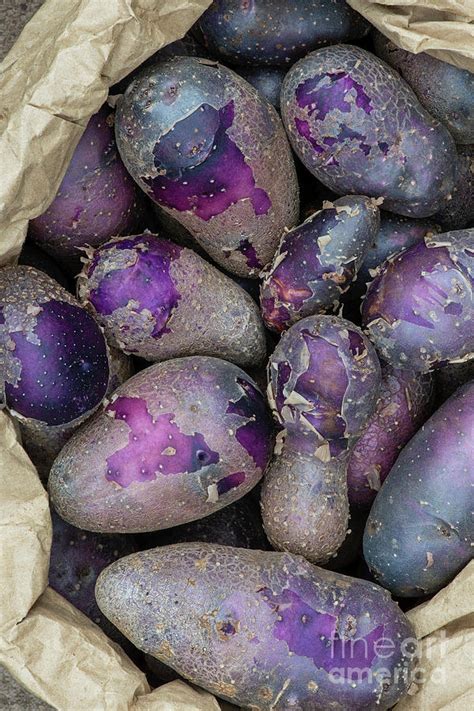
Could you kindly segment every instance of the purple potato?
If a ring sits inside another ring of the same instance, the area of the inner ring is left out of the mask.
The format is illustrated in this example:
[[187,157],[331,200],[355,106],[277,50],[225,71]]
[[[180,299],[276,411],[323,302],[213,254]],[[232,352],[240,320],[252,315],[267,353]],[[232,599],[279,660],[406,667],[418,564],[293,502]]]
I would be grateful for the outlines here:
[[373,199],[360,196],[348,196],[331,203],[325,203],[323,209],[306,220],[303,224],[284,234],[272,262],[265,272],[260,300],[263,317],[268,328],[281,332],[307,315],[336,312],[340,305],[340,297],[350,286],[379,228],[379,211]]
[[293,159],[283,127],[275,110],[244,80],[232,71],[209,60],[182,57],[162,62],[142,72],[118,102],[116,129],[118,147],[127,168],[143,190],[162,208],[183,225],[215,261],[227,270],[242,276],[255,276],[272,257],[283,229],[294,225],[298,218],[298,188]]
[[[83,417],[77,421],[64,425],[41,427],[34,421],[20,420],[20,428],[23,446],[35,466],[42,481],[46,484],[53,463],[63,447],[84,421]],[[132,359],[121,351],[109,347],[108,355],[110,373],[106,396],[110,394],[133,375],[134,371]]]
[[251,379],[237,366],[215,358],[195,356],[158,363],[137,374],[115,392],[106,406],[71,438],[54,463],[49,480],[50,495],[57,512],[67,521],[86,530],[130,533],[160,530],[192,521],[213,513],[247,494],[260,479],[266,467],[272,448],[272,425],[264,398]]
[[265,531],[273,547],[301,554],[313,562],[326,562],[337,552],[346,535],[349,513],[347,489],[347,474],[348,454],[375,408],[381,376],[378,359],[369,341],[356,326],[340,318],[328,316],[310,316],[295,324],[285,333],[270,359],[268,395],[275,417],[282,429],[278,436],[274,457],[265,475],[262,489],[261,502]]
[[119,644],[131,657],[137,657],[140,653],[103,614],[97,604],[94,593],[96,581],[102,570],[119,558],[139,550],[133,538],[116,535],[103,535],[84,531],[69,525],[52,511],[53,534],[49,570],[49,585],[94,622],[114,641]]
[[404,448],[376,498],[367,521],[364,539],[364,556],[375,579],[394,594],[403,597],[414,597],[433,593],[445,586],[472,558],[473,535],[472,512],[472,489],[474,482],[474,381],[461,388],[440,407]]
[[266,353],[265,331],[257,304],[242,288],[190,249],[183,248],[159,236],[147,233],[136,236],[116,238],[94,251],[90,251],[79,281],[79,297],[84,306],[90,309],[105,331],[108,341],[117,347],[150,361],[159,361],[187,355],[204,355],[217,356],[243,366],[254,365],[264,360]]
[[275,67],[240,67],[236,69],[237,73],[253,86],[277,111],[280,111],[280,94],[283,81],[286,71]]
[[1,375],[4,404],[19,419],[44,427],[74,424],[86,418],[98,407],[106,392],[110,377],[107,345],[101,329],[92,317],[69,293],[43,272],[24,266],[8,266],[0,269],[0,313]]
[[285,77],[281,96],[282,118],[294,150],[307,168],[323,183],[338,194],[356,193],[384,199],[383,208],[410,217],[426,217],[433,214],[442,207],[454,187],[456,159],[455,144],[447,129],[431,117],[421,105],[413,92],[394,70],[369,52],[355,46],[340,45],[317,50],[294,65]]
[[169,665],[186,678],[240,707],[263,711],[314,710],[322,709],[387,710],[406,694],[416,651],[413,629],[399,608],[379,586],[315,567],[301,557],[285,553],[255,551],[201,543],[187,543],[137,553],[115,562],[100,574],[96,587],[97,602],[103,613],[139,648]]
[[399,453],[431,413],[433,396],[433,383],[430,375],[416,373],[406,370],[395,370],[389,366],[382,366],[382,383],[375,411],[369,420],[365,430],[351,451],[347,475],[349,501],[352,506],[363,509],[370,508],[376,495],[391,469]]
[[369,28],[368,23],[343,0],[294,0],[290,3],[285,0],[215,0],[211,6],[201,17],[198,24],[206,46],[212,54],[219,56],[223,61],[234,64],[286,66],[320,46],[363,38]]
[[474,228],[426,237],[409,249],[388,259],[381,268],[380,273],[371,284],[363,304],[362,317],[364,327],[383,359],[395,368],[409,368],[416,371],[425,372],[450,362],[470,359],[474,351],[474,302],[473,289],[474,267]]
[[440,232],[440,227],[434,223],[423,220],[417,220],[388,213],[381,211],[380,228],[357,273],[356,278],[341,300],[346,304],[353,302],[359,304],[367,292],[367,287],[374,277],[377,269],[388,258],[410,247],[419,242],[427,235]]
[[80,263],[81,250],[87,246],[98,246],[113,236],[136,230],[142,218],[142,197],[127,172],[118,153],[114,137],[114,112],[105,104],[100,111],[91,118],[73,156],[55,199],[44,213],[30,222],[29,231],[30,237],[46,251],[66,264],[76,268]]
[[474,146],[458,146],[457,167],[457,179],[450,198],[442,208],[433,218],[440,223],[444,230],[457,230],[472,227],[474,224]]
[[433,117],[445,125],[458,144],[474,144],[474,74],[422,52],[415,54],[400,48],[379,32],[375,30],[374,35],[375,53],[399,72],[403,79],[412,87],[420,102]]

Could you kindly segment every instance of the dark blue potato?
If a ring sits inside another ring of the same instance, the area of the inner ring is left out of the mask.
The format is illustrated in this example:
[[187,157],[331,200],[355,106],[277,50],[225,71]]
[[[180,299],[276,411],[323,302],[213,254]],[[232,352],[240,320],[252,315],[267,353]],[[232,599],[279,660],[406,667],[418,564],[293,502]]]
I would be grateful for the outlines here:
[[258,90],[261,95],[279,111],[280,109],[280,96],[283,80],[285,76],[285,71],[281,69],[273,67],[259,67],[245,68],[236,68],[237,73],[239,74],[247,81]]
[[240,275],[257,277],[260,270],[272,257],[283,229],[296,223],[299,211],[298,187],[292,154],[281,122],[275,109],[248,83],[232,71],[209,60],[182,57],[160,63],[143,71],[131,84],[118,104],[116,126],[117,141],[121,155],[129,171],[145,192],[162,208],[181,223],[216,262],[227,270]]
[[96,587],[96,596],[101,611],[139,648],[171,666],[186,678],[240,707],[264,711],[328,711],[386,711],[407,693],[416,647],[413,629],[399,608],[379,586],[315,567],[301,557],[285,553],[247,550],[202,543],[184,543],[133,554],[114,563],[100,574]]
[[457,146],[458,152],[457,161],[457,175],[456,182],[450,197],[440,211],[433,216],[433,220],[437,220],[444,230],[455,230],[467,228],[474,226],[474,146]]
[[363,304],[362,315],[364,328],[383,358],[395,368],[427,371],[453,361],[468,360],[474,355],[474,297],[473,290],[474,268],[474,229],[451,232],[427,237],[409,249],[387,260],[370,286]]
[[238,64],[286,66],[320,46],[362,38],[368,32],[369,24],[343,0],[252,0],[215,0],[199,21],[199,27],[208,50],[230,64]]
[[379,225],[379,212],[374,200],[363,196],[348,196],[331,203],[325,203],[324,208],[307,219],[303,224],[284,234],[272,262],[265,270],[260,300],[264,320],[269,329],[281,332],[305,316],[323,313],[334,313],[339,308],[341,295],[348,289],[378,231]]
[[403,450],[375,500],[368,519],[364,536],[364,554],[371,571],[378,582],[398,596],[420,596],[435,592],[446,585],[472,558],[473,543],[472,496],[474,481],[474,381],[460,389],[438,409]]
[[448,128],[457,144],[474,144],[474,74],[467,70],[459,68],[422,52],[414,54],[398,47],[386,37],[375,30],[374,35],[375,53],[398,71],[403,78],[412,88],[427,111]]
[[374,410],[381,379],[379,361],[369,341],[356,326],[340,318],[328,316],[309,316],[291,327],[282,337],[269,361],[269,379],[268,396],[275,417],[281,427],[274,456],[265,474],[261,498],[264,527],[270,541],[275,548],[301,554],[313,562],[325,562],[336,553],[346,536],[349,514],[347,487],[348,452],[357,440]]
[[294,65],[285,77],[281,98],[282,118],[295,151],[306,167],[323,183],[338,194],[353,193],[383,198],[383,208],[410,217],[425,217],[433,214],[444,205],[454,186],[456,165],[456,153],[454,141],[445,127],[432,118],[422,106],[411,89],[392,68],[364,49],[348,45],[338,45],[317,50]]
[[68,425],[90,415],[97,407],[106,393],[109,381],[109,362],[105,339],[98,325],[70,294],[47,275],[30,267],[5,267],[0,270],[0,324],[1,386],[6,407],[21,419],[33,421],[40,426]]

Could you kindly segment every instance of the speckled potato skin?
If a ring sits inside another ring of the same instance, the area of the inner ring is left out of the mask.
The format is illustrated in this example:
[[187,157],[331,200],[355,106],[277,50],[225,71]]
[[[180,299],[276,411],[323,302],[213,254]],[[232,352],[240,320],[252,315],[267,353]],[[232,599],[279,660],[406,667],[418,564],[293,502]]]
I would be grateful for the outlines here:
[[99,326],[69,293],[43,272],[27,266],[7,266],[0,269],[0,375],[3,401],[12,414],[33,427],[39,428],[76,424],[88,417],[99,405],[106,393],[110,376],[109,357],[105,338]]
[[446,585],[472,558],[473,529],[472,524],[472,490],[474,479],[474,381],[462,387],[437,410],[403,450],[375,500],[367,522],[364,537],[364,555],[371,571],[378,582],[400,597],[414,597],[433,593]]
[[[87,419],[82,417],[69,424],[53,426],[43,426],[36,421],[20,419],[20,428],[23,446],[35,466],[42,481],[46,484],[53,463],[63,447],[70,438]],[[109,363],[109,382],[105,396],[110,394],[133,375],[134,369],[131,358],[117,349],[109,347],[108,351]]]
[[355,325],[338,317],[324,316],[309,316],[290,328],[282,337],[270,359],[268,396],[274,415],[282,429],[278,436],[274,457],[266,472],[261,497],[262,514],[265,529],[273,547],[303,554],[313,562],[323,563],[336,553],[345,538],[349,516],[346,475],[349,449],[354,445],[375,407],[381,377],[378,359],[369,341]]
[[54,463],[49,480],[49,491],[55,509],[67,521],[78,527],[93,531],[134,533],[164,529],[204,517],[243,497],[259,481],[268,462],[272,445],[272,424],[263,396],[248,376],[236,366],[220,359],[196,356],[156,364],[138,373],[114,393],[105,407],[70,439]]
[[442,207],[454,187],[456,164],[456,153],[454,141],[445,127],[431,117],[421,105],[412,90],[393,69],[364,49],[348,45],[338,45],[317,50],[295,64],[286,75],[282,89],[281,102],[282,118],[294,150],[310,172],[330,189],[339,194],[355,193],[384,199],[383,208],[410,217],[428,217]]
[[240,67],[235,70],[248,82],[278,111],[280,111],[280,96],[282,84],[286,71],[275,67]]
[[384,360],[396,368],[408,368],[423,373],[452,361],[470,359],[474,351],[474,331],[473,327],[474,309],[473,281],[474,271],[474,229],[450,232],[426,237],[409,249],[387,260],[370,286],[362,307],[362,319],[364,328]]
[[160,236],[147,233],[137,236],[113,239],[95,251],[90,251],[78,284],[79,298],[103,327],[109,341],[117,347],[150,361],[159,361],[189,355],[207,355],[220,357],[243,366],[254,365],[262,362],[266,354],[265,331],[258,307],[252,298],[230,278],[224,275],[192,250],[181,247]]
[[362,38],[368,31],[368,23],[343,0],[294,0],[290,2],[283,0],[215,0],[198,22],[205,44],[211,53],[220,57],[225,63],[238,64],[288,66],[304,55],[320,46]]
[[132,537],[113,535],[103,535],[84,531],[69,525],[52,511],[53,533],[49,568],[49,585],[73,605],[101,627],[108,636],[123,647],[127,653],[132,654],[139,652],[101,612],[97,604],[94,593],[96,581],[101,571],[116,560],[139,550]]
[[229,69],[208,60],[185,57],[178,57],[158,64],[145,70],[133,81],[118,104],[116,124],[117,143],[124,163],[141,188],[158,204],[188,229],[213,260],[229,271],[240,275],[257,277],[260,270],[272,257],[283,229],[297,223],[299,207],[298,187],[292,154],[278,114],[251,85]]
[[42,215],[30,221],[29,228],[30,237],[49,253],[67,264],[78,264],[82,253],[81,249],[88,245],[96,246],[116,235],[136,230],[142,217],[142,197],[127,172],[120,158],[114,138],[114,112],[105,104],[100,111],[92,117],[74,153],[70,164],[53,202]]
[[433,383],[430,374],[413,373],[408,370],[395,370],[389,366],[382,366],[382,380],[375,412],[371,417],[362,435],[350,452],[347,477],[349,501],[351,505],[363,509],[369,508],[394,464],[399,453],[431,413],[433,401]]
[[472,227],[474,224],[474,146],[462,146],[460,145],[456,147],[458,151],[457,162],[457,175],[456,182],[449,199],[444,206],[433,218],[440,223],[444,230],[457,230]]
[[376,270],[391,256],[411,247],[427,235],[441,232],[440,226],[433,222],[425,220],[417,220],[392,214],[382,211],[380,217],[380,228],[372,244],[366,253],[362,264],[359,268],[355,279],[348,290],[343,296],[344,303],[359,302],[366,294],[368,284],[373,280]]
[[284,234],[271,264],[265,271],[260,300],[263,317],[268,328],[280,332],[306,316],[324,313],[335,313],[339,308],[341,295],[348,289],[379,229],[379,212],[374,200],[362,196],[347,196],[330,203],[324,203],[324,207],[309,218],[301,225]]
[[[284,553],[255,551],[201,543],[188,543],[138,553],[115,562],[100,574],[96,587],[97,602],[104,614],[141,649],[170,665],[186,678],[240,707],[263,711],[298,709],[304,711],[389,709],[406,693],[416,645],[412,627],[388,594],[376,585],[314,567],[302,557]],[[375,651],[384,645],[378,641],[383,637],[392,641],[392,653],[384,659]]]
[[399,72],[405,81],[411,86],[421,103],[431,115],[445,125],[457,144],[474,144],[474,74],[467,70],[442,61],[423,52],[414,54],[398,47],[386,37],[377,31],[374,31],[374,43],[375,53]]

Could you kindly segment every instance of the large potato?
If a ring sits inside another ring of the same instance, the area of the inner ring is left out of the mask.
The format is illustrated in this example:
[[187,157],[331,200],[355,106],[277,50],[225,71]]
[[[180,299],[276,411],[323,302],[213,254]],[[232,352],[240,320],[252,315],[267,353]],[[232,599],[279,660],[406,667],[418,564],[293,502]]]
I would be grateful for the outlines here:
[[112,395],[110,402],[75,434],[56,459],[50,474],[49,489],[53,504],[60,515],[75,526],[93,531],[130,533],[168,528],[206,516],[242,497],[259,481],[267,464],[272,445],[271,419],[262,395],[250,378],[235,365],[215,358],[197,356],[168,361],[154,365],[131,378]]
[[96,587],[96,598],[102,611],[135,645],[169,665],[185,677],[241,707],[261,711],[325,711],[329,710],[383,711],[393,706],[407,691],[416,644],[410,624],[388,594],[376,585],[315,567],[300,557],[285,553],[255,551],[201,543],[191,543],[169,546],[131,555],[114,563],[100,574]]
[[229,271],[245,276],[258,276],[258,272],[272,257],[283,229],[294,225],[298,217],[298,189],[293,159],[281,121],[274,108],[246,81],[230,70],[211,61],[189,57],[177,57],[146,69],[133,81],[118,104],[116,124],[117,143],[124,162],[133,177],[152,199],[185,227],[217,263]]
[[317,50],[295,64],[288,73],[283,84],[281,99],[282,118],[294,149],[308,169],[329,188],[339,194],[353,193],[384,198],[383,208],[411,217],[425,217],[433,214],[444,205],[454,186],[456,167],[456,147],[447,129],[431,117],[421,105],[412,90],[393,69],[365,50],[348,45],[338,45]]

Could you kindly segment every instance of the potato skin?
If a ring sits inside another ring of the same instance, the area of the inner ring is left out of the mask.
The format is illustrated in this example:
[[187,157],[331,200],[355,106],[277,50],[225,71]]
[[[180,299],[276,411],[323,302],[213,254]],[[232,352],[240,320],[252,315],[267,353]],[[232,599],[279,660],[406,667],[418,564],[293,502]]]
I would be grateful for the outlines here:
[[365,509],[369,508],[394,464],[399,453],[431,413],[433,397],[433,383],[430,375],[416,373],[406,370],[396,370],[385,364],[382,368],[382,382],[375,411],[370,418],[362,435],[350,452],[347,473],[349,504],[358,508]]
[[338,309],[341,296],[349,287],[378,231],[379,225],[379,211],[373,200],[362,196],[347,196],[330,203],[324,203],[324,207],[309,218],[303,224],[284,234],[272,262],[265,270],[260,299],[263,317],[268,328],[280,332],[306,316],[321,313],[334,313]]
[[265,530],[274,548],[302,554],[312,562],[325,563],[337,552],[346,535],[349,513],[346,479],[349,449],[354,445],[374,409],[380,383],[380,367],[376,354],[369,341],[356,326],[338,317],[309,316],[290,328],[282,337],[270,359],[268,396],[275,416],[282,429],[278,436],[274,456],[265,474],[261,496],[262,513]]
[[136,230],[142,217],[143,198],[131,179],[120,158],[114,138],[114,111],[106,104],[90,120],[76,148],[69,166],[53,202],[42,215],[30,221],[29,228],[30,237],[47,252],[69,265],[78,265],[81,254],[80,249],[88,245],[96,246],[116,235]]
[[[407,692],[415,642],[413,630],[403,614],[382,589],[373,584],[314,567],[301,557],[285,553],[255,551],[201,543],[190,543],[160,548],[132,555],[117,561],[100,574],[96,587],[97,602],[104,614],[140,648],[168,664],[185,677],[240,707],[261,711],[297,709],[304,711],[387,709]],[[391,653],[377,654],[382,637],[393,644]]]
[[96,322],[65,289],[44,273],[28,266],[7,266],[0,269],[0,353],[2,400],[14,415],[40,428],[76,424],[90,415],[98,407],[107,390],[110,374],[108,350],[104,335]]
[[421,103],[432,116],[444,124],[458,144],[474,144],[474,74],[422,52],[415,54],[398,47],[379,31],[374,31],[374,46],[376,54],[400,73],[404,80],[411,86]]
[[404,448],[376,498],[367,521],[364,537],[364,555],[371,571],[378,582],[400,597],[420,596],[435,592],[447,584],[472,557],[472,488],[474,481],[474,381],[461,388],[440,407]]
[[147,360],[158,361],[189,355],[207,355],[219,357],[244,366],[261,363],[266,355],[265,331],[258,307],[250,296],[229,277],[224,275],[192,250],[181,247],[162,237],[146,233],[141,235],[113,239],[94,251],[90,251],[78,284],[79,298],[104,328],[108,340],[116,346]]
[[220,359],[196,356],[163,362],[145,369],[129,380],[114,393],[107,404],[69,440],[54,463],[49,480],[49,491],[55,509],[66,521],[86,530],[130,533],[160,530],[204,517],[244,496],[260,479],[267,464],[272,445],[272,424],[263,396],[252,381],[240,368]]
[[275,67],[260,67],[238,67],[234,70],[254,87],[277,111],[280,111],[280,96],[283,80],[285,76],[285,71]]
[[206,46],[212,54],[219,56],[228,64],[287,66],[316,48],[324,45],[362,38],[368,32],[369,24],[343,0],[294,0],[290,3],[284,0],[215,0],[210,7],[201,17],[198,24]]
[[455,184],[449,199],[438,213],[432,217],[447,231],[456,230],[472,227],[474,223],[474,145],[468,146],[459,145],[457,148],[458,153],[457,158],[457,175]]
[[427,237],[409,249],[388,259],[370,286],[362,308],[362,320],[364,329],[378,350],[383,359],[396,368],[409,368],[424,373],[452,361],[470,359],[474,350],[474,333],[472,325],[474,314],[474,298],[472,281],[474,274],[474,229],[449,232]]
[[177,57],[146,69],[134,80],[118,103],[116,129],[119,151],[130,173],[147,194],[185,227],[215,261],[227,270],[242,276],[258,276],[258,272],[272,257],[283,228],[293,226],[298,218],[298,187],[293,159],[283,126],[275,109],[263,99],[253,87],[232,71],[211,61],[189,57]]
[[454,187],[456,154],[454,141],[445,127],[433,119],[421,105],[413,92],[394,70],[369,52],[351,45],[338,45],[317,50],[295,64],[285,78],[281,96],[282,118],[294,150],[311,173],[337,194],[355,193],[384,199],[384,209],[411,217],[426,217],[433,214],[442,207]]

